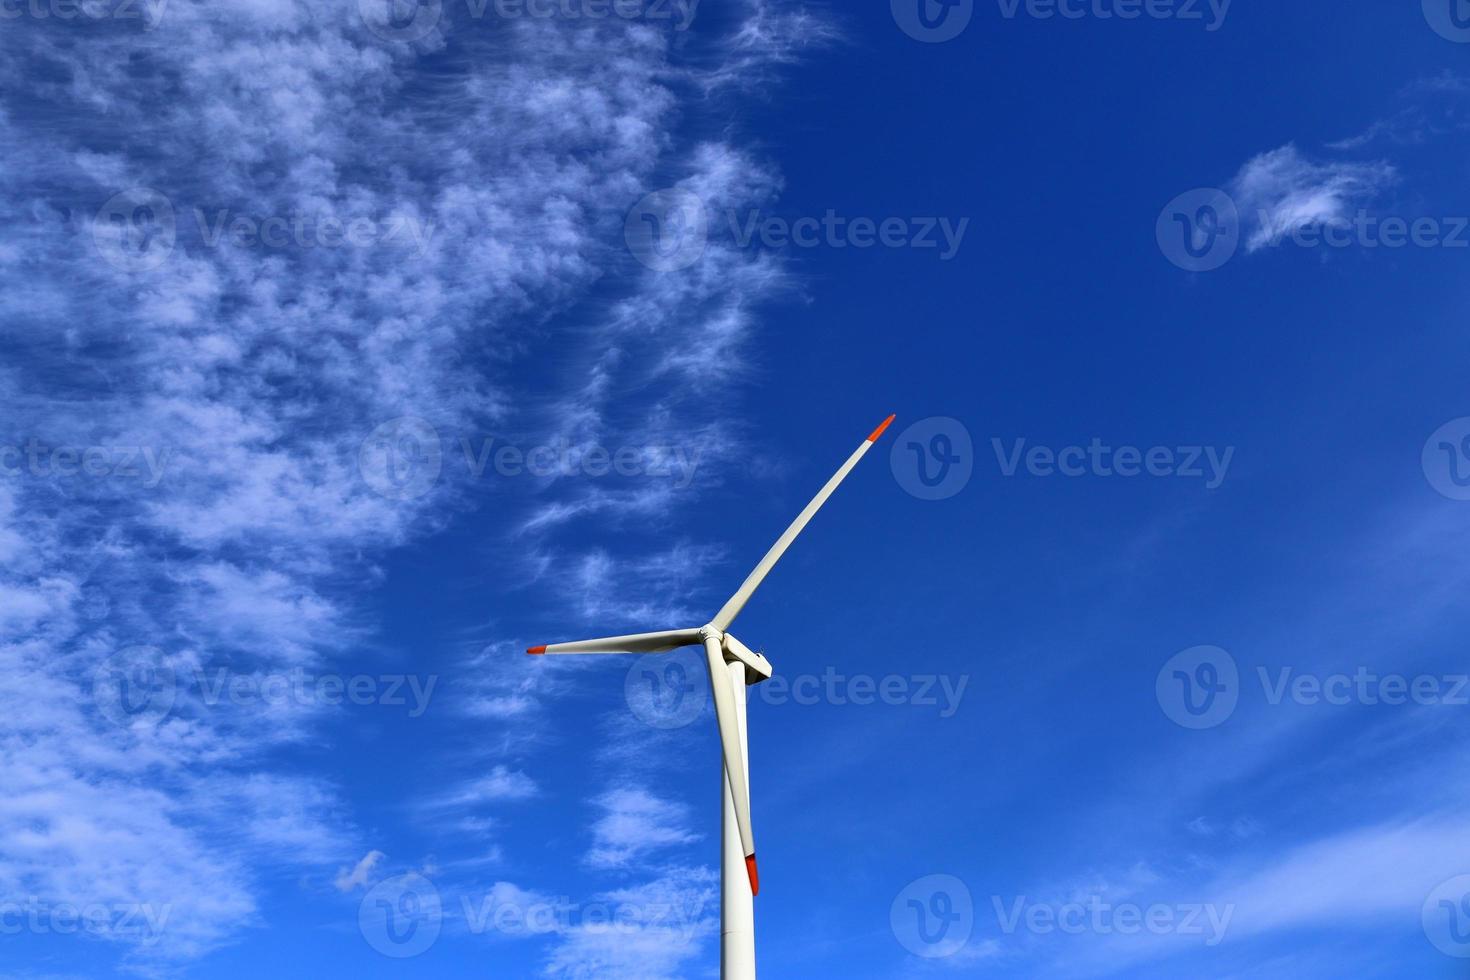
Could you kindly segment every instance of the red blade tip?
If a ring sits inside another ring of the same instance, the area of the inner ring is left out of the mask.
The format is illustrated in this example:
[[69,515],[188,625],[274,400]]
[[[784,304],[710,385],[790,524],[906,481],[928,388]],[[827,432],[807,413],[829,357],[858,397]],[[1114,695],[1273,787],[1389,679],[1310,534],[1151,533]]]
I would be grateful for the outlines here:
[[759,879],[757,869],[755,856],[752,854],[745,858],[747,870],[753,896],[759,894]]
[[869,442],[876,442],[889,425],[894,421],[896,415],[890,415],[874,430],[867,440]]
[[540,655],[545,654],[547,648],[545,645],[529,647],[526,652],[532,655]]

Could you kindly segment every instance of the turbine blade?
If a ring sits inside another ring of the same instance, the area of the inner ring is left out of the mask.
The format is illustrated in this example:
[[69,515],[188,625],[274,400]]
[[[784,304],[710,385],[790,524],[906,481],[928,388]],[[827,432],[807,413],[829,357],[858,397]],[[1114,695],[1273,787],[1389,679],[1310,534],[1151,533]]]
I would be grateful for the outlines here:
[[700,642],[700,630],[696,628],[628,635],[568,642],[531,647],[527,649],[527,654],[598,654],[621,653],[661,653]]
[[837,487],[893,421],[895,416],[890,415],[867,438],[839,469],[779,538],[739,588],[715,616],[710,625],[722,631],[728,628],[777,562]]
[[724,769],[730,786],[737,827],[754,895],[758,889],[751,823],[747,775],[734,691],[729,672],[726,667],[720,637],[708,634],[704,641],[706,651],[713,698],[723,753]]

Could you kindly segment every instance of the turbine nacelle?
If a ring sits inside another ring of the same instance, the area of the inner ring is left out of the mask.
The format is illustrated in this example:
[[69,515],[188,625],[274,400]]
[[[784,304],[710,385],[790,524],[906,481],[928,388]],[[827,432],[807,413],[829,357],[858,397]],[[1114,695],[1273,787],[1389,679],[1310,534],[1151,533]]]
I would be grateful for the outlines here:
[[703,646],[722,749],[724,771],[752,896],[759,889],[750,812],[743,695],[737,700],[738,676],[749,686],[771,678],[773,669],[763,654],[753,651],[728,632],[729,627],[781,557],[838,486],[894,419],[889,415],[851,455],[784,532],[711,621],[703,627],[627,635],[530,647],[527,652],[534,655],[589,654],[658,654],[689,646]]
[[731,634],[724,633],[722,643],[727,662],[738,661],[744,663],[747,669],[747,685],[753,685],[769,679],[773,676],[773,669],[770,663],[762,653],[752,650]]

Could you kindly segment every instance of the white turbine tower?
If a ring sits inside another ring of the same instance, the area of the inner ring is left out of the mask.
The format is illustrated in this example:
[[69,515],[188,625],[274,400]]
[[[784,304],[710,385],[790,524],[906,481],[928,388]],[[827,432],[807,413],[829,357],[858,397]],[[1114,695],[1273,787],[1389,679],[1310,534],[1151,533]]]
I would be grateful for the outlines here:
[[750,816],[745,687],[771,678],[773,668],[764,656],[751,650],[727,631],[766,576],[819,509],[895,418],[891,415],[869,435],[795,519],[710,622],[705,626],[529,647],[528,654],[568,654],[665,653],[681,647],[703,644],[723,754],[722,889],[721,975],[726,980],[752,980],[755,976],[753,896],[758,893],[759,884]]

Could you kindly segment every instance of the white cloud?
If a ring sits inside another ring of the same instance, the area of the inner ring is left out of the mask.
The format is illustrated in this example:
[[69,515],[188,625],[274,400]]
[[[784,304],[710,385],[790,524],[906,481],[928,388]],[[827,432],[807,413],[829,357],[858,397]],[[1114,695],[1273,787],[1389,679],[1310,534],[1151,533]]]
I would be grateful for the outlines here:
[[575,900],[500,880],[480,892],[459,895],[446,906],[455,912],[456,924],[475,936],[491,940],[543,940],[548,944],[542,975],[565,980],[663,980],[692,975],[707,952],[707,945],[718,936],[719,917],[718,876],[710,869],[677,865],[665,868],[651,878]]
[[688,808],[681,803],[659,798],[642,788],[621,788],[609,791],[593,801],[604,813],[592,825],[593,844],[585,859],[591,867],[606,869],[624,867],[650,853],[699,840],[701,836],[690,829]]
[[1357,209],[1365,205],[1376,193],[1396,180],[1395,169],[1386,163],[1315,163],[1305,158],[1290,144],[1256,157],[1245,164],[1229,186],[1247,231],[1246,250],[1253,252],[1277,243],[1299,230],[1315,226],[1351,223]]
[[510,770],[507,766],[497,765],[489,775],[465,782],[450,794],[437,800],[434,805],[451,808],[470,807],[499,802],[528,800],[539,794],[539,788],[533,780],[523,772]]
[[[764,165],[719,142],[687,148],[669,127],[679,119],[679,73],[706,93],[724,68],[683,70],[665,33],[619,20],[452,26],[418,45],[384,44],[363,27],[355,0],[197,3],[173,0],[154,31],[94,31],[82,45],[64,28],[7,32],[0,62],[0,274],[11,287],[0,294],[0,395],[8,406],[0,443],[147,448],[161,464],[158,480],[25,478],[0,491],[0,711],[8,718],[0,758],[14,791],[0,810],[0,890],[43,897],[170,902],[169,932],[128,961],[138,970],[202,955],[258,921],[266,870],[282,867],[330,876],[362,848],[338,789],[265,754],[272,747],[309,737],[323,705],[203,706],[188,693],[157,723],[116,724],[99,713],[90,692],[96,668],[121,647],[156,646],[170,667],[220,666],[246,676],[344,661],[365,629],[353,599],[385,550],[438,527],[470,494],[450,469],[420,498],[379,495],[357,470],[358,449],[380,422],[407,414],[427,418],[446,437],[504,417],[519,401],[513,362],[533,335],[574,310],[591,321],[554,339],[570,363],[551,400],[571,406],[583,390],[582,368],[598,363],[608,381],[578,422],[600,441],[682,438],[717,453],[733,441],[711,437],[724,406],[704,390],[699,353],[713,342],[734,371],[754,326],[753,305],[784,287],[778,265],[719,245],[688,277],[640,274],[620,243],[620,213],[647,190],[685,179],[705,189],[714,205],[776,186]],[[207,236],[220,209],[247,218],[414,220],[433,231],[425,240],[364,247],[266,246]],[[107,260],[124,224],[94,217],[113,194],[136,184],[166,194],[177,222],[177,241],[161,265],[139,270]],[[661,513],[670,499],[642,490],[597,494],[548,486],[549,530],[580,514]],[[723,48],[751,76],[791,55],[765,3],[748,4],[763,19]],[[474,802],[523,798],[531,778],[509,768],[465,789]],[[533,710],[537,688],[520,682],[485,709],[504,718]],[[588,300],[593,285],[627,282],[613,309]],[[457,45],[451,72],[418,60],[448,43]],[[556,406],[527,421],[555,432],[564,416]],[[593,584],[610,584],[592,557],[577,555]],[[603,360],[611,346],[639,354],[620,363]],[[650,565],[649,582],[681,581]],[[807,18],[796,40],[819,35]]]
[[334,887],[343,892],[350,892],[357,889],[366,887],[373,871],[379,863],[385,856],[381,851],[371,850],[351,869],[343,868],[334,881]]
[[[1196,927],[1156,931],[1101,928],[1076,935],[1020,933],[1006,938],[996,954],[1044,961],[1047,976],[1134,975],[1140,963],[1199,953],[1209,939],[1218,948],[1240,949],[1254,939],[1352,928],[1417,929],[1422,905],[1433,889],[1447,878],[1470,872],[1470,824],[1454,813],[1435,813],[1356,826],[1291,842],[1273,841],[1262,847],[1249,846],[1261,830],[1247,817],[1232,822],[1226,835],[1203,817],[1189,823],[1190,849],[1203,848],[1205,853],[1154,855],[1156,860],[1057,883],[1039,883],[1018,891],[1029,904],[1099,903],[1163,907],[1192,915]],[[977,916],[982,902],[989,914],[991,902],[977,895]]]
[[1221,902],[1237,907],[1231,935],[1239,936],[1317,926],[1336,927],[1349,920],[1416,922],[1423,902],[1435,886],[1454,874],[1470,873],[1470,822],[1440,817],[1404,823],[1387,823],[1359,828],[1302,844],[1255,870],[1236,872],[1204,889]]
[[567,929],[549,955],[544,975],[562,980],[670,980],[691,975],[695,961],[703,955],[705,944],[717,937],[719,922],[718,878],[713,871],[701,868],[672,868],[653,880],[595,896],[593,902],[621,911],[624,917],[614,926],[577,922]]

